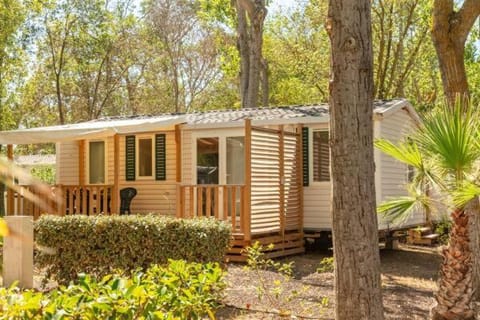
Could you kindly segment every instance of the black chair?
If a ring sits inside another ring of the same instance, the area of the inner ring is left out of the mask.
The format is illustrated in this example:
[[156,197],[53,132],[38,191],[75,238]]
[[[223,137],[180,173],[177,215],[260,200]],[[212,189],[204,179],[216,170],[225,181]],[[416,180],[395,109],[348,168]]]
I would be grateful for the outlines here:
[[120,206],[120,215],[127,213],[127,214],[131,214],[130,207],[131,202],[134,197],[136,196],[137,192],[138,191],[134,188],[129,187],[120,190],[121,205]]

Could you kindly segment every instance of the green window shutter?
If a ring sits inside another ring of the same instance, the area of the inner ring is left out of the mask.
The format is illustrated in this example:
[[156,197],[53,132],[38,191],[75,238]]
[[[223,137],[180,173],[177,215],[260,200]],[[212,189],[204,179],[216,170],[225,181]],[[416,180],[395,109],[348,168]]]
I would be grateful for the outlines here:
[[155,174],[156,180],[166,180],[166,135],[164,134],[156,134],[155,137]]
[[135,136],[126,136],[125,143],[125,179],[128,181],[134,181],[136,177],[136,140]]
[[303,161],[303,186],[309,186],[309,129],[308,127],[304,127],[303,129],[302,127],[302,141]]

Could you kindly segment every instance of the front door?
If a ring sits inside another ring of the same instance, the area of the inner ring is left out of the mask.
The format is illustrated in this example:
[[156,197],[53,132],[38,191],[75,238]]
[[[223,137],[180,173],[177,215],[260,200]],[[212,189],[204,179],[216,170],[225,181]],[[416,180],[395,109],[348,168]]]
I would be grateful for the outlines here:
[[[196,137],[196,159],[195,168],[197,185],[219,185],[218,199],[215,199],[215,193],[211,191],[207,193],[206,191],[200,192],[202,199],[201,200],[202,212],[207,215],[213,215],[214,206],[218,206],[218,210],[221,217],[230,216],[234,205],[238,216],[240,213],[240,192],[236,192],[233,198],[232,193],[233,185],[243,185],[245,180],[245,168],[244,137],[239,135],[234,135],[217,135],[213,136],[209,135],[200,136]],[[210,203],[214,204],[207,210],[205,203]],[[228,206],[223,206],[224,199],[228,199]],[[228,212],[223,212],[224,208],[228,208]]]

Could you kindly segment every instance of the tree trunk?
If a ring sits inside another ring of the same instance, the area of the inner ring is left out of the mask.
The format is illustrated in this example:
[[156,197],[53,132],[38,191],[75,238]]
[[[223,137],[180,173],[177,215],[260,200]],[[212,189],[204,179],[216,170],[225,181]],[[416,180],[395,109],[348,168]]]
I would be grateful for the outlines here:
[[[0,175],[0,217],[6,216],[5,215],[5,190],[6,192],[5,184],[1,181],[3,181],[2,177]],[[2,145],[0,145],[0,155],[1,153]]]
[[236,0],[236,6],[238,22],[237,28],[238,34],[238,47],[240,55],[241,65],[240,75],[241,79],[241,84],[240,89],[242,105],[243,108],[254,108],[258,107],[260,80],[263,69],[262,58],[263,36],[263,25],[267,12],[264,0]]
[[356,319],[374,320],[383,319],[383,310],[381,286],[374,176],[373,137],[373,74],[371,28],[370,0],[330,0],[327,24],[327,28],[331,41],[330,115],[331,155],[334,160],[331,165],[332,185],[332,219],[335,268],[336,320]]
[[477,302],[480,297],[480,256],[480,237],[479,233],[480,227],[480,203],[478,197],[470,201],[465,208],[465,210],[468,214],[469,220],[469,226],[470,246],[472,254],[472,269],[474,294],[474,298]]
[[248,87],[249,73],[250,68],[249,66],[250,62],[249,55],[249,46],[248,39],[247,22],[245,8],[244,10],[236,0],[237,24],[237,31],[238,35],[237,46],[240,56],[240,95],[242,108],[246,108],[247,106]]
[[480,1],[476,0],[465,0],[459,10],[455,10],[455,4],[453,0],[434,0],[432,38],[439,62],[444,92],[450,105],[454,105],[457,98],[464,100],[468,98],[469,92],[464,60],[464,47],[469,33],[473,25],[480,13]]
[[[464,60],[464,43],[458,43],[448,38],[448,33],[438,32],[440,35],[433,37],[435,47],[439,61],[443,87],[445,95],[449,104],[454,105],[456,100],[459,99],[463,100],[468,99],[469,91]],[[434,36],[437,32],[433,32]]]
[[472,287],[472,254],[470,248],[469,234],[468,230],[469,218],[467,213],[463,210],[456,210],[451,215],[453,221],[450,239],[449,246],[443,250],[443,262],[441,267],[438,286],[438,290],[435,296],[437,304],[432,310],[432,320],[473,320],[475,317],[472,307],[473,288]]

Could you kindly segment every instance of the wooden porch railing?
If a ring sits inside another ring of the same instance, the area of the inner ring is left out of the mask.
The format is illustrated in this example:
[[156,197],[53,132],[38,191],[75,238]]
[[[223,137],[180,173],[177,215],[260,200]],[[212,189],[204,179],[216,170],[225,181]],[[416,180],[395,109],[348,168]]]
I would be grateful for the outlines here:
[[75,185],[57,185],[51,187],[52,197],[49,199],[41,199],[43,205],[33,202],[24,196],[29,193],[37,197],[38,192],[34,186],[26,185],[18,185],[18,192],[14,192],[14,199],[13,208],[7,208],[7,213],[11,215],[31,215],[36,219],[43,214],[69,215],[76,214],[94,215],[95,214],[112,214],[114,195],[114,189],[113,185],[87,185],[83,186]]
[[246,228],[245,209],[245,185],[178,185],[177,190],[177,217],[185,218],[200,217],[214,217],[220,220],[227,221],[231,224],[233,233],[243,233]]

